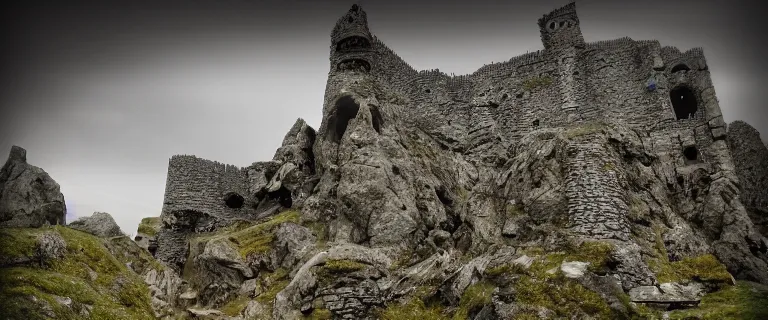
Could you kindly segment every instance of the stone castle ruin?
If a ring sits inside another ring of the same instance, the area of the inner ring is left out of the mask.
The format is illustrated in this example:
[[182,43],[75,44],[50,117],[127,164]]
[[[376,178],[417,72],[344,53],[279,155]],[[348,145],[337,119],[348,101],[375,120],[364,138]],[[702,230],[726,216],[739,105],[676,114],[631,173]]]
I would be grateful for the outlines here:
[[[373,265],[415,250],[411,262],[422,261],[434,253],[455,252],[480,256],[491,244],[517,247],[529,245],[554,246],[566,239],[603,240],[618,245],[616,273],[625,291],[658,283],[645,261],[655,243],[662,243],[671,260],[707,253],[715,254],[737,278],[768,280],[768,242],[754,227],[740,198],[740,186],[728,141],[728,134],[701,47],[684,52],[652,40],[620,39],[590,43],[584,42],[574,2],[547,14],[537,20],[544,49],[481,67],[469,75],[450,76],[438,70],[416,71],[368,30],[367,14],[356,4],[338,20],[331,33],[330,67],[323,106],[322,125],[316,131],[299,118],[272,159],[241,168],[186,155],[172,156],[169,165],[161,225],[156,241],[156,257],[181,271],[196,249],[187,244],[192,235],[214,231],[238,221],[255,221],[289,208],[300,210],[302,222],[320,223],[330,243],[355,245],[382,252],[386,259],[372,253],[358,253],[357,259]],[[295,287],[292,283],[277,296],[275,316],[298,310],[306,290]],[[382,303],[374,298],[358,303],[328,306],[334,313],[365,317],[366,305]],[[373,285],[367,294],[375,298],[383,288]],[[761,198],[760,190],[749,189],[751,198]],[[459,296],[468,283],[454,289]],[[301,278],[304,267],[293,276]]]

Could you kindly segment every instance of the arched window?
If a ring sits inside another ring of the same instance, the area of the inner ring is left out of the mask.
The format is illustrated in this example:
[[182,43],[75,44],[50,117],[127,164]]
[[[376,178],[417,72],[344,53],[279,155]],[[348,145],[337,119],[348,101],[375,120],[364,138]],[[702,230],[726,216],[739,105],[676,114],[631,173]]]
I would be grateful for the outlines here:
[[676,118],[679,120],[692,118],[698,110],[697,101],[694,93],[691,89],[686,86],[680,86],[675,88],[670,91],[670,96],[673,108],[675,112]]
[[242,196],[236,193],[230,193],[225,196],[224,201],[225,201],[225,205],[230,208],[235,209],[241,208],[244,204],[245,200]]
[[682,63],[676,65],[671,69],[671,73],[675,73],[681,71],[689,71],[690,69],[686,64]]
[[342,138],[348,126],[348,122],[356,117],[359,110],[359,106],[351,96],[345,96],[336,101],[335,108],[330,117],[328,123],[327,136],[330,141],[339,142]]

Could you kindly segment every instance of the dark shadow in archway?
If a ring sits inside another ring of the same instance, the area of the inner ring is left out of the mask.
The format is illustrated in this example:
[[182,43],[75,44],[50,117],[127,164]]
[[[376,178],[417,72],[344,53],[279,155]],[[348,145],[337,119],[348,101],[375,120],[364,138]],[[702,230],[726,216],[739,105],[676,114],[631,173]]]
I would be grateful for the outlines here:
[[372,124],[375,131],[380,134],[381,132],[380,130],[382,121],[382,117],[379,111],[375,106],[371,106],[370,108],[372,119]]
[[359,110],[359,106],[351,96],[344,96],[337,101],[328,121],[327,135],[327,139],[333,142],[339,142],[342,138],[347,128],[348,123],[351,119],[355,118]]
[[694,92],[689,88],[685,86],[681,86],[675,88],[671,90],[670,95],[671,100],[675,113],[677,119],[687,119],[692,118],[694,114],[698,111],[697,101]]
[[671,69],[671,73],[675,73],[681,71],[688,71],[691,69],[685,64],[681,63],[681,64],[676,65]]

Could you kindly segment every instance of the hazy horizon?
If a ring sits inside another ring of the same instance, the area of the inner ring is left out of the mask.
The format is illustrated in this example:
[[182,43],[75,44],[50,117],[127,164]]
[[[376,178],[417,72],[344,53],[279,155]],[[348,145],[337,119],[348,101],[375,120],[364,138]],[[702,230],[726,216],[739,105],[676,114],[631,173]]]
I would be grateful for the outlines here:
[[[329,66],[330,32],[337,20],[356,2],[367,12],[371,31],[417,70],[438,69],[448,74],[469,74],[486,64],[542,49],[537,22],[542,15],[569,2],[546,0],[526,2],[475,1],[471,2],[378,1],[266,1],[254,2],[231,0],[208,2],[194,0],[156,3],[141,1],[116,1],[91,6],[30,1],[11,6],[3,12],[3,113],[0,128],[0,157],[6,157],[13,144],[27,149],[28,162],[45,170],[60,186],[72,219],[101,211],[110,213],[126,234],[133,234],[140,219],[161,214],[168,160],[174,154],[193,154],[199,157],[240,166],[271,159],[291,125],[300,117],[315,129],[320,126],[323,98]],[[664,2],[659,0],[631,3],[602,0],[575,1],[584,38],[589,42],[627,37],[637,40],[659,40],[663,46],[677,46],[681,51],[703,46],[726,123],[742,119],[758,129],[764,138],[768,132],[768,113],[762,111],[768,94],[759,84],[766,83],[765,38],[756,6],[747,2],[703,1]]]

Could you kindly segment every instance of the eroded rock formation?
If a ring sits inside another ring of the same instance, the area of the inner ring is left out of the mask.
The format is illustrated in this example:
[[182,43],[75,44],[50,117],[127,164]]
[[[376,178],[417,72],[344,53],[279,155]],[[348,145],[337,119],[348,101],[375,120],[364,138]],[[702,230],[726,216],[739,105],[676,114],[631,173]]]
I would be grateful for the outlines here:
[[27,163],[26,150],[17,146],[13,146],[8,159],[0,171],[0,227],[40,227],[44,225],[66,224],[66,206],[58,184],[43,170]]
[[[244,319],[587,319],[768,317],[768,241],[761,232],[766,201],[764,164],[767,152],[756,131],[741,122],[725,126],[701,49],[682,52],[655,42],[626,39],[585,44],[573,3],[548,14],[539,20],[544,50],[483,67],[469,76],[450,77],[436,70],[423,72],[413,70],[368,30],[366,13],[356,4],[337,23],[331,35],[330,67],[321,125],[316,131],[299,118],[272,159],[241,168],[184,155],[171,157],[162,214],[141,222],[138,240],[158,261],[134,243],[130,247],[111,237],[105,247],[149,286],[147,296],[154,315],[161,318]],[[2,261],[15,265],[60,260],[63,244],[52,234],[33,243],[37,257]]]

